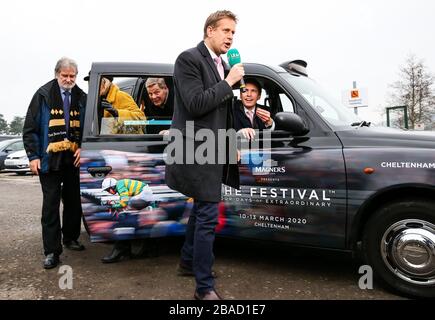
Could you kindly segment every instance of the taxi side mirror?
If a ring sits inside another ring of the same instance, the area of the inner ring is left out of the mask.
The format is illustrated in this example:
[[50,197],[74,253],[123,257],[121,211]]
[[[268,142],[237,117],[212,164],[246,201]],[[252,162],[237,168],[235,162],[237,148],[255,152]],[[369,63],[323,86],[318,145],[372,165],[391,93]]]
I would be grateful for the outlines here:
[[296,114],[291,112],[280,112],[275,115],[274,119],[275,123],[275,130],[283,130],[289,132],[295,136],[300,136],[304,135],[309,132],[309,130],[302,118]]

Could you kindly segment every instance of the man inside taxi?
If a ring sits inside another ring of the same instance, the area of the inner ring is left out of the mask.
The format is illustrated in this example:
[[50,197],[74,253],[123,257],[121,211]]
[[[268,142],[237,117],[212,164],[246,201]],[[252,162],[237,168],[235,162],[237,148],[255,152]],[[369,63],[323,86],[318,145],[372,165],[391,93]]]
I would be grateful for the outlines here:
[[[152,120],[171,120],[173,113],[173,96],[168,87],[164,79],[165,78],[147,78],[145,85],[150,103],[146,104],[145,109],[145,113],[149,121],[152,122]],[[147,133],[156,134],[164,134],[170,126],[168,125],[157,125],[151,124],[147,126]]]
[[253,78],[247,78],[245,81],[245,92],[241,92],[241,100],[236,101],[234,111],[234,129],[248,139],[253,139],[255,136],[255,130],[274,130],[275,124],[270,113],[265,106],[260,105],[257,103],[261,97],[261,92],[262,88],[259,82]]

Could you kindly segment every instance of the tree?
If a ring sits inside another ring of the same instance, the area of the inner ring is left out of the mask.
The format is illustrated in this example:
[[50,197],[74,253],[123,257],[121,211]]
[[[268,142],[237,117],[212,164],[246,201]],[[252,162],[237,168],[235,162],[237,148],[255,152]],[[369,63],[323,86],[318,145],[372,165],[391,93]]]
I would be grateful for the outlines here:
[[9,134],[14,135],[21,135],[22,133],[23,128],[24,124],[24,117],[15,116],[13,120],[10,122],[9,127]]
[[4,118],[3,114],[0,114],[0,134],[7,134],[8,132],[8,126],[7,122]]
[[426,128],[432,126],[432,119],[435,112],[435,95],[433,87],[435,78],[428,70],[421,59],[417,59],[415,55],[410,55],[407,59],[404,66],[400,67],[400,79],[391,85],[394,91],[391,96],[391,102],[396,106],[406,105],[408,109],[409,129],[414,129],[417,124],[425,124]]

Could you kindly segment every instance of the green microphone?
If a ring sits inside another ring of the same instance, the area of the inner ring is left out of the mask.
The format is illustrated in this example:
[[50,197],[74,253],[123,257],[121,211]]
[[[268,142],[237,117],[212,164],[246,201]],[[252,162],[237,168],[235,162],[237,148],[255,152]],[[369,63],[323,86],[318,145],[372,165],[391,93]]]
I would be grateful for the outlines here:
[[[227,56],[230,67],[232,67],[237,64],[240,63],[241,63],[241,58],[239,53],[237,49],[233,48],[229,50],[228,49]],[[241,92],[245,92],[246,91],[245,84],[243,77],[242,77],[240,81],[240,88]]]

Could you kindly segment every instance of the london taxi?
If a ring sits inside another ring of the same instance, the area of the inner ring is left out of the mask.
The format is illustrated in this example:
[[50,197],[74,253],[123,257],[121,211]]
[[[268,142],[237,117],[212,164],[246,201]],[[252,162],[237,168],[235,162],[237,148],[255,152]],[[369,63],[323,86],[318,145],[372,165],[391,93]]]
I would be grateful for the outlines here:
[[[223,185],[219,214],[218,234],[224,236],[269,240],[300,245],[362,253],[366,263],[372,267],[378,279],[396,292],[413,297],[435,298],[435,140],[433,136],[417,135],[397,129],[377,127],[359,119],[351,112],[333,99],[312,79],[307,76],[303,63],[299,62],[295,68],[288,63],[278,66],[244,63],[246,76],[255,78],[262,84],[261,103],[269,108],[275,120],[276,128],[270,138],[269,158],[259,165],[248,162],[240,165],[241,189],[235,190]],[[84,221],[93,242],[129,239],[141,244],[140,239],[152,237],[178,236],[184,234],[192,200],[166,186],[164,174],[165,170],[164,151],[167,142],[164,135],[146,132],[152,125],[170,126],[172,116],[142,120],[106,119],[100,108],[99,89],[103,76],[112,76],[119,87],[133,97],[138,107],[146,114],[149,101],[145,85],[146,79],[150,77],[164,78],[169,90],[173,90],[173,65],[144,63],[93,63],[91,71],[83,137],[80,180]],[[141,206],[129,205],[122,209],[114,208],[120,196],[108,193],[101,187],[105,178],[128,179],[144,182],[151,188],[153,197]],[[267,139],[259,134],[258,139]]]

